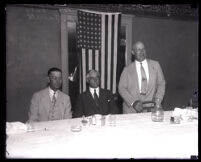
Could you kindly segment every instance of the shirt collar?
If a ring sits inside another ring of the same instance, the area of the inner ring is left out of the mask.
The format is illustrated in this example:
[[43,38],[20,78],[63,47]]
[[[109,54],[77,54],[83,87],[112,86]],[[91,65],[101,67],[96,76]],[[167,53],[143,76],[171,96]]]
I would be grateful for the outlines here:
[[99,87],[95,88],[89,87],[90,92],[93,94],[94,92],[95,89],[96,91],[96,93],[99,94]]
[[[55,91],[53,91],[49,86],[49,92],[51,96],[53,96]],[[57,98],[58,93],[58,89],[55,94]]]
[[135,59],[136,64],[141,64],[139,63],[146,64],[147,63],[147,59],[145,59],[141,62],[140,62],[136,60]]

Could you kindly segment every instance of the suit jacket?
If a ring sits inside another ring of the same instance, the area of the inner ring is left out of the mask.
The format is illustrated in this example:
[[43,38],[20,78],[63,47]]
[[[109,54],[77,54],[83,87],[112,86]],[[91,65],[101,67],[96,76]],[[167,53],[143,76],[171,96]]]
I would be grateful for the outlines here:
[[78,98],[77,102],[74,109],[73,116],[74,117],[88,116],[96,114],[100,114],[104,115],[111,114],[116,114],[118,113],[118,109],[114,101],[112,94],[109,90],[101,89],[100,87],[99,92],[99,107],[96,106],[94,99],[88,88],[85,92],[84,92],[79,95]]
[[152,101],[155,97],[161,99],[162,101],[165,93],[165,81],[163,73],[159,63],[158,62],[153,60],[147,59],[148,66],[149,72],[149,80],[147,92],[145,96],[140,95],[139,85],[138,80],[137,72],[135,62],[133,62],[126,67],[124,69],[120,77],[119,85],[118,86],[119,92],[124,101],[123,104],[123,113],[136,113],[135,109],[130,105],[137,100],[146,101]]
[[[29,120],[38,121],[48,121],[49,113],[52,108],[52,105],[49,93],[49,89],[47,88],[33,94],[33,96],[31,100],[31,103],[29,112],[28,117],[29,115]],[[70,97],[64,93],[59,90],[56,102],[54,109],[55,111],[54,115],[54,119],[58,119],[56,120],[63,119],[72,118],[71,105],[70,101]]]

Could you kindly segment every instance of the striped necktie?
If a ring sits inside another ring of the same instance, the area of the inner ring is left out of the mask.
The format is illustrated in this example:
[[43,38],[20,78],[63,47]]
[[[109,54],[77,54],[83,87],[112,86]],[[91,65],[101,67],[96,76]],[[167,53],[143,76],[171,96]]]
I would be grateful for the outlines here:
[[51,103],[52,101],[52,107],[50,111],[49,112],[48,120],[55,120],[54,117],[55,110],[54,110],[56,102],[56,92],[54,92],[52,99]]
[[54,108],[56,101],[56,92],[55,91],[52,98],[52,102],[53,108]]

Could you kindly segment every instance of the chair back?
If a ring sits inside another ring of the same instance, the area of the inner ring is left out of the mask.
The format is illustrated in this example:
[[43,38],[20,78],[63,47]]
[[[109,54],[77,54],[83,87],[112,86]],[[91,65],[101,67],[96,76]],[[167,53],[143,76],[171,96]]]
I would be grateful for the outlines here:
[[155,106],[155,102],[153,101],[145,101],[142,103],[143,107],[143,112],[151,112],[152,110]]

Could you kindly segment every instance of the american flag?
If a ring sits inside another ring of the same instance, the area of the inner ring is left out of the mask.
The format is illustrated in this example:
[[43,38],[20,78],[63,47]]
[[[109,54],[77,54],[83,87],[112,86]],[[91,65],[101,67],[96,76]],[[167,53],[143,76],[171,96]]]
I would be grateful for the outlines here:
[[77,45],[79,53],[79,68],[80,82],[79,80],[80,88],[80,93],[85,91],[87,87],[86,86],[86,74],[90,69],[94,69],[100,72],[101,76],[101,80],[100,85],[101,88],[111,90],[114,95],[116,93],[117,83],[117,79],[116,75],[117,69],[117,61],[119,49],[119,37],[120,29],[121,13],[109,13],[97,12],[85,10],[78,10],[78,14],[77,37]]

